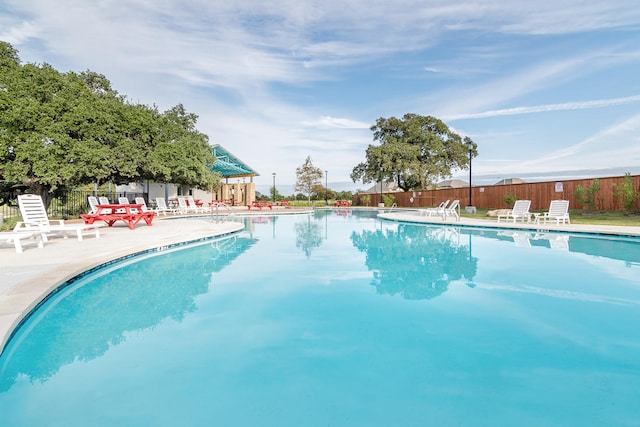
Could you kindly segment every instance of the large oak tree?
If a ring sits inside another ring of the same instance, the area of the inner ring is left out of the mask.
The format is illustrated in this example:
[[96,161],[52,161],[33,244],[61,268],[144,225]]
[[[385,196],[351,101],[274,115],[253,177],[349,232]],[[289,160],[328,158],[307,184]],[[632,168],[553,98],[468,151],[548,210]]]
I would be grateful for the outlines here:
[[351,176],[354,183],[360,180],[364,183],[379,181],[394,181],[404,191],[426,188],[438,179],[450,177],[453,169],[466,169],[469,164],[469,149],[473,158],[477,155],[477,146],[469,137],[463,138],[452,130],[442,121],[433,117],[406,113],[401,120],[395,117],[378,119],[375,125],[371,127],[373,139],[381,145],[369,145],[366,151],[366,161],[359,164],[353,169]]
[[196,129],[197,116],[186,112],[181,104],[161,114],[155,107],[131,103],[114,90],[106,77],[92,71],[60,73],[48,64],[21,64],[16,50],[6,43],[0,41],[0,178],[8,182],[25,186],[33,193],[41,195],[46,203],[62,191],[83,184],[111,182],[118,184],[147,180],[211,189],[220,179],[210,170],[215,159],[208,143],[208,137]]

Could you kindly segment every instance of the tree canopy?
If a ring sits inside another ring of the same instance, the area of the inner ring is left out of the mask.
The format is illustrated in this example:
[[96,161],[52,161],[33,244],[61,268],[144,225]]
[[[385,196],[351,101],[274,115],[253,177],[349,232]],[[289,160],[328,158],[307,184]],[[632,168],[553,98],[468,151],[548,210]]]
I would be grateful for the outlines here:
[[46,201],[60,190],[84,184],[111,182],[118,184],[147,180],[180,184],[209,189],[220,180],[211,170],[214,158],[206,135],[196,130],[197,116],[186,112],[180,104],[161,114],[155,107],[131,103],[111,87],[109,80],[103,75],[91,71],[60,73],[48,64],[21,64],[17,51],[10,44],[0,41],[0,179],[27,187],[33,193],[42,195]]
[[353,182],[394,181],[404,191],[426,188],[438,179],[450,177],[453,169],[466,169],[469,164],[469,151],[471,146],[471,157],[477,156],[477,145],[468,137],[463,138],[452,130],[442,121],[433,117],[413,114],[405,114],[402,119],[380,117],[372,128],[373,139],[381,145],[369,145],[366,151],[366,161],[359,164],[353,169],[351,176]]
[[321,180],[324,175],[321,169],[314,166],[310,156],[308,156],[305,161],[300,167],[296,168],[297,181],[296,182],[295,191],[301,191],[307,198],[309,204],[311,197],[317,185],[321,185]]

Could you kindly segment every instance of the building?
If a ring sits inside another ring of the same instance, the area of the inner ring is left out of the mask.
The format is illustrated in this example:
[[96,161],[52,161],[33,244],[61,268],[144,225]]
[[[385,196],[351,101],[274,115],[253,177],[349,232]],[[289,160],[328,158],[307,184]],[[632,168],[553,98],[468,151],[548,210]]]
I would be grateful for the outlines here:
[[222,181],[219,187],[213,188],[209,191],[168,183],[159,183],[151,182],[133,183],[115,188],[118,194],[148,194],[148,200],[153,201],[158,197],[164,197],[167,201],[182,196],[192,195],[195,199],[199,199],[206,203],[214,201],[221,201],[229,205],[238,205],[245,206],[255,201],[255,184],[253,180],[254,175],[259,177],[259,173],[238,158],[229,151],[217,143],[212,148],[212,152],[216,158],[211,170],[221,175]]

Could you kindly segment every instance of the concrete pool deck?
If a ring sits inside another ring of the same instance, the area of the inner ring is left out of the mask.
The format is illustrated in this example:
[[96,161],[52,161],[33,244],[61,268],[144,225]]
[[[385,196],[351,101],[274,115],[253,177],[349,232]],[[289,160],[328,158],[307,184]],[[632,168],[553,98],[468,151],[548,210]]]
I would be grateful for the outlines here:
[[[241,222],[214,222],[206,218],[186,218],[179,221],[170,221],[163,217],[154,221],[151,227],[141,223],[132,231],[125,224],[101,228],[101,238],[88,237],[80,242],[74,236],[67,239],[52,237],[43,249],[25,243],[24,253],[16,253],[13,244],[1,243],[0,248],[0,355],[14,329],[33,308],[62,283],[91,268],[121,257],[144,251],[236,232],[244,229]],[[387,220],[409,222],[512,229],[524,229],[536,231],[558,231],[618,235],[640,237],[640,227],[582,225],[528,224],[502,222],[498,224],[495,220],[463,218],[459,221],[444,221],[439,217],[420,216],[416,210],[398,210],[381,213],[380,217]],[[263,216],[273,212],[262,212]]]

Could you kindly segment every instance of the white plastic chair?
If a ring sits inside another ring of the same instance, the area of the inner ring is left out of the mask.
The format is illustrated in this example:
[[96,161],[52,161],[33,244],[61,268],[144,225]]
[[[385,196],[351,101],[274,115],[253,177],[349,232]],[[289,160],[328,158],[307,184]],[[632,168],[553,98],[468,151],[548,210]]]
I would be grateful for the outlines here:
[[460,211],[459,200],[454,200],[449,207],[444,208],[443,216],[443,220],[447,220],[447,216],[453,216],[456,218],[456,222],[460,220]]
[[155,211],[157,215],[161,215],[161,214],[166,216],[167,212],[174,214],[174,215],[178,213],[178,210],[173,208],[168,207],[166,201],[164,197],[157,197],[156,200],[156,206],[157,204],[156,211]]
[[78,224],[67,224],[62,220],[49,220],[42,198],[38,195],[30,194],[18,195],[18,202],[23,221],[17,223],[13,232],[30,231],[34,232],[39,231],[42,235],[42,241],[47,242],[47,234],[62,233],[66,239],[68,232],[75,232],[78,240],[83,240],[83,233],[94,234],[96,238],[100,237],[98,225]]
[[566,221],[566,223],[570,224],[570,217],[568,212],[569,206],[569,200],[552,200],[548,211],[536,216],[535,221],[537,224],[542,220],[543,224],[544,223],[550,222],[555,220],[556,224],[560,224],[560,220],[564,225]]
[[531,218],[531,214],[529,210],[531,204],[531,200],[517,200],[514,204],[514,206],[512,210],[504,215],[498,215],[497,220],[498,224],[502,219],[508,220],[512,219],[515,224],[519,218],[523,223],[525,219],[530,222]]
[[448,205],[450,201],[449,199],[447,200],[442,202],[438,207],[432,208],[428,208],[420,210],[420,215],[423,216],[428,216],[435,215],[442,216],[444,213],[444,211]]

